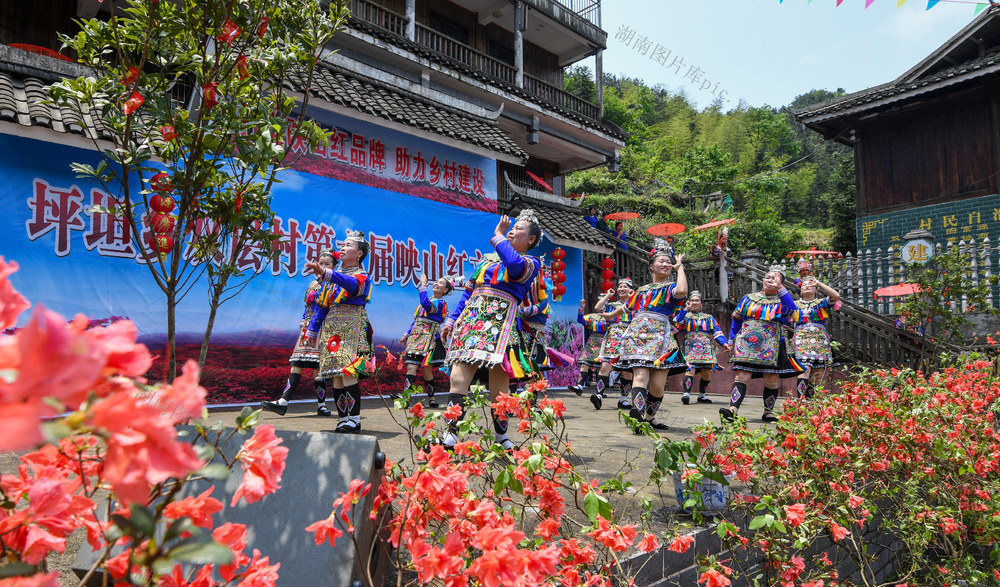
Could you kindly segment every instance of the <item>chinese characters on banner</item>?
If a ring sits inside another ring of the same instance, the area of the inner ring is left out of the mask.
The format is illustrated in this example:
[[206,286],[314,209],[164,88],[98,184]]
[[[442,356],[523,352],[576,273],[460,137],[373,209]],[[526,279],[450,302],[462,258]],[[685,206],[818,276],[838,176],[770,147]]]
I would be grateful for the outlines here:
[[[139,239],[132,239],[132,228],[122,218],[92,209],[92,205],[109,208],[119,203],[98,189],[91,189],[88,202],[78,186],[56,186],[36,177],[26,204],[30,211],[30,217],[25,223],[26,236],[33,241],[54,232],[54,255],[61,257],[69,256],[75,239],[89,251],[96,251],[100,256],[131,259],[143,264],[143,253],[138,250],[136,241],[143,243],[151,259],[157,256],[145,246],[151,232],[144,216]],[[425,248],[419,248],[413,238],[368,232],[370,251],[368,259],[369,272],[373,283],[404,286],[417,283],[422,272],[433,281],[442,276],[466,274],[481,260],[482,252],[477,248],[472,254],[448,244],[447,249],[432,240]],[[257,244],[244,245],[236,257],[239,270],[249,270],[255,273],[268,270],[271,275],[294,277],[301,274],[307,261],[317,259],[323,250],[340,247],[336,230],[325,223],[275,216],[270,232],[279,238],[273,244],[273,256],[268,262]],[[192,240],[215,231],[212,220],[200,219],[194,225]],[[217,262],[230,252],[230,248],[216,253]],[[190,259],[192,249],[187,242],[184,253]],[[235,236],[227,247],[233,247],[238,240]]]
[[886,250],[891,247],[898,251],[907,241],[905,235],[914,230],[923,230],[932,233],[934,244],[949,243],[956,244],[963,240],[967,242],[973,240],[980,242],[987,238],[994,244],[1000,239],[1000,194],[985,196],[882,213],[859,218],[856,224],[858,247],[862,250]]
[[[301,155],[310,155],[326,163],[346,165],[364,173],[403,183],[397,186],[380,184],[376,186],[362,176],[352,176],[349,180],[407,193],[406,184],[420,184],[479,198],[496,200],[496,183],[495,164],[492,160],[481,157],[356,121],[334,119],[332,124],[324,120],[317,122],[332,132],[331,140],[311,151],[302,139],[291,140],[295,129],[295,121],[290,119],[286,131],[286,144],[291,144],[291,153]],[[315,172],[313,162],[303,162],[302,170]]]

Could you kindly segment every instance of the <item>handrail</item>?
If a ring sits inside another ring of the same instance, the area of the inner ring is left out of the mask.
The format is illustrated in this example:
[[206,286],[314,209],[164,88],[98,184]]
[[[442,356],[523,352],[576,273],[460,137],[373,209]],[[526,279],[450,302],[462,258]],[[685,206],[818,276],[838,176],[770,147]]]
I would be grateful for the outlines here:
[[415,42],[509,84],[516,84],[516,69],[490,56],[480,52],[472,47],[444,35],[418,22],[416,26]]
[[524,74],[524,89],[531,93],[544,99],[555,105],[580,114],[594,120],[600,120],[600,111],[598,106],[586,100],[531,75]]
[[353,17],[377,26],[395,34],[401,37],[405,36],[406,25],[409,21],[408,17],[373,3],[366,0],[350,0],[349,8],[351,17]]

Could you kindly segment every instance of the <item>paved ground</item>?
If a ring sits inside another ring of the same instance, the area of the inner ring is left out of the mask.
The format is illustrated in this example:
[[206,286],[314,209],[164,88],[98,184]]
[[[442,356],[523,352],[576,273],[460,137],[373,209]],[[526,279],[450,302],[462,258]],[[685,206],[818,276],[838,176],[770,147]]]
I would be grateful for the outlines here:
[[[606,400],[604,410],[595,410],[588,399],[592,389],[587,389],[580,398],[566,389],[550,390],[550,397],[562,399],[567,408],[565,418],[568,438],[588,477],[603,480],[623,470],[629,471],[626,478],[633,483],[638,495],[662,496],[662,504],[654,500],[654,508],[674,506],[676,502],[672,495],[672,486],[664,486],[660,492],[648,482],[653,443],[650,438],[636,435],[619,422],[614,400]],[[362,433],[376,436],[382,450],[392,461],[405,462],[410,456],[410,444],[406,431],[394,421],[391,411],[380,398],[364,398],[362,410]],[[727,396],[709,395],[714,404],[681,404],[679,393],[668,393],[659,411],[658,419],[672,427],[665,435],[673,440],[690,439],[692,428],[706,420],[719,423],[718,407],[728,405]],[[338,419],[317,417],[315,400],[290,404],[288,413],[283,416],[264,411],[261,423],[270,423],[281,429],[301,431],[332,432]],[[762,402],[761,397],[747,397],[740,413],[747,417],[751,426],[761,426]],[[239,408],[213,409],[212,416],[232,426]],[[516,443],[520,438],[512,430],[511,437]]]

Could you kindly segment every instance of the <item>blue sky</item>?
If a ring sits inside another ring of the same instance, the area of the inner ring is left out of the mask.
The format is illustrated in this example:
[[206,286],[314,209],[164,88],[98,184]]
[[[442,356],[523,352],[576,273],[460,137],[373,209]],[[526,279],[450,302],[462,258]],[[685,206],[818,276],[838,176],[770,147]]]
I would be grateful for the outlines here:
[[[785,106],[796,96],[814,89],[834,89],[841,87],[850,92],[891,81],[924,58],[973,19],[975,4],[943,1],[927,11],[927,0],[910,0],[898,8],[896,0],[876,0],[866,11],[865,0],[845,0],[839,8],[834,0],[749,0],[604,0],[602,26],[608,33],[608,49],[604,55],[605,72],[642,78],[649,85],[663,84],[674,90],[684,88],[689,98],[701,108],[724,90],[728,93],[727,107],[733,107],[741,97],[752,105]],[[650,59],[656,44],[672,52],[665,66]],[[702,71],[702,80],[695,85],[684,77],[693,65]],[[636,47],[635,37],[644,36],[653,44],[644,56]],[[685,66],[679,75],[669,66],[675,56],[682,57]],[[630,46],[618,38],[620,32],[636,31]],[[711,84],[702,91],[705,79]],[[593,67],[593,59],[583,62]]]

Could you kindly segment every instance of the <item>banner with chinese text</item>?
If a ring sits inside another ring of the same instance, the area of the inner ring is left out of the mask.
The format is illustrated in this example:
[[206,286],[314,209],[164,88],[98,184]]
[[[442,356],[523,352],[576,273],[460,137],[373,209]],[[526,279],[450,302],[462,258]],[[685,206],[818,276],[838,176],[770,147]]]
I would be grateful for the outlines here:
[[[288,373],[288,356],[296,338],[303,307],[303,295],[311,278],[303,276],[304,264],[326,248],[335,247],[347,228],[364,231],[372,249],[365,263],[375,287],[368,308],[377,343],[398,352],[398,337],[407,330],[418,302],[417,283],[422,272],[430,277],[469,275],[481,255],[492,250],[489,242],[498,218],[495,214],[290,169],[273,191],[274,232],[282,236],[279,258],[267,262],[250,246],[240,254],[244,269],[261,272],[238,297],[219,308],[203,382],[217,401],[252,401],[274,396]],[[5,213],[0,221],[0,254],[22,266],[12,279],[16,288],[31,300],[70,317],[80,312],[97,323],[126,318],[136,322],[143,342],[162,355],[166,327],[165,300],[120,221],[90,208],[108,201],[96,185],[75,178],[70,162],[97,163],[97,155],[89,151],[0,133],[4,180],[0,192]],[[197,356],[209,312],[205,280],[195,284],[178,308],[178,357]],[[567,293],[562,303],[554,305],[553,316],[567,352],[574,351],[576,303],[582,296],[581,255],[579,250],[567,249]],[[554,246],[547,241],[532,253],[549,255]],[[448,296],[449,306],[458,303],[459,291]]]

